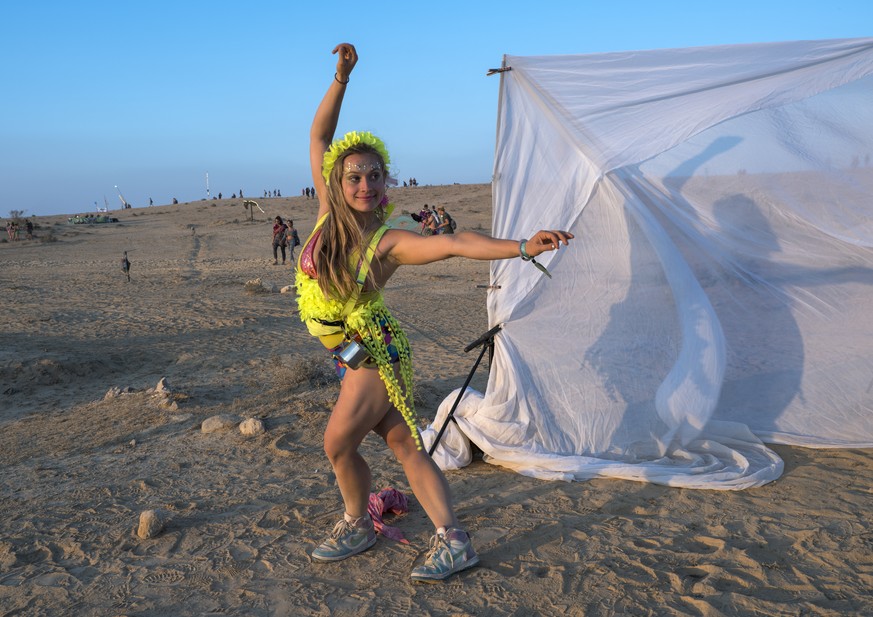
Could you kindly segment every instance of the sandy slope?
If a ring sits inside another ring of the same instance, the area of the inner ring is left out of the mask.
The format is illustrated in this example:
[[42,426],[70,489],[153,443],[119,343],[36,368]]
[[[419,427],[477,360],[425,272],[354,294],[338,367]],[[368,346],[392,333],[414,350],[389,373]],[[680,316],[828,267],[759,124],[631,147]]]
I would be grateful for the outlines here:
[[[313,564],[307,554],[340,514],[338,493],[321,447],[321,434],[338,388],[320,345],[309,338],[296,316],[292,294],[246,294],[245,282],[257,278],[281,286],[291,283],[290,268],[272,265],[269,242],[272,216],[291,216],[304,237],[313,225],[314,201],[296,197],[264,200],[254,223],[238,199],[116,212],[119,223],[73,227],[62,217],[36,217],[38,240],[0,244],[2,303],[0,321],[0,615],[694,615],[873,615],[873,533],[869,520],[873,463],[870,451],[776,448],[786,462],[785,476],[767,487],[736,493],[682,490],[606,479],[573,484],[540,482],[479,462],[449,475],[462,522],[472,531],[483,565],[440,586],[411,585],[408,572],[423,556],[432,529],[414,498],[409,513],[393,521],[412,542],[406,546],[383,539],[366,554],[336,565]],[[398,272],[385,296],[411,338],[417,362],[416,400],[422,417],[431,417],[442,398],[461,384],[475,359],[462,349],[487,328],[482,285],[488,282],[487,264],[453,260]],[[490,228],[490,186],[477,185],[394,189],[398,210],[416,211],[424,203],[445,205],[463,228]],[[363,447],[374,471],[374,486],[408,491],[403,473],[377,438],[368,438]],[[200,422],[219,413],[263,419],[266,434],[247,438],[235,430],[202,435]],[[165,531],[151,540],[140,540],[135,532],[140,512],[159,507],[170,516]],[[118,260],[126,249],[132,262],[132,282],[125,282]],[[165,400],[149,392],[165,376],[174,394]],[[111,387],[132,388],[132,392],[104,399]],[[483,389],[484,369],[473,384]]]

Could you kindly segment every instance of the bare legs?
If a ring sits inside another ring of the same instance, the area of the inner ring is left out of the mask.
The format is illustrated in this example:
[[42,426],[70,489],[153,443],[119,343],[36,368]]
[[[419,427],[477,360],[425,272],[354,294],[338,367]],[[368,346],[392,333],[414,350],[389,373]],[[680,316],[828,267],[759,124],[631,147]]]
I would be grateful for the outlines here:
[[442,472],[424,449],[418,451],[409,429],[399,412],[392,407],[375,431],[383,437],[403,467],[411,488],[416,497],[435,527],[457,527],[458,523],[453,510],[449,486]]
[[329,420],[324,438],[325,451],[333,467],[347,512],[350,516],[359,517],[366,514],[371,486],[370,468],[357,450],[367,433],[372,430],[381,436],[392,450],[403,468],[413,492],[436,528],[457,526],[448,485],[441,471],[424,450],[419,451],[401,415],[390,403],[384,386],[376,370],[363,368],[356,370],[346,370],[339,397]]

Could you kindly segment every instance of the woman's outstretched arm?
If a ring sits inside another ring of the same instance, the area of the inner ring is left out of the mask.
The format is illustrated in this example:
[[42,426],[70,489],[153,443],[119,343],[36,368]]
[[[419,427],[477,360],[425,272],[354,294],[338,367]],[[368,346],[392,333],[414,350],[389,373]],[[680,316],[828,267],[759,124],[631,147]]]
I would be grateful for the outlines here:
[[[424,237],[414,233],[402,230],[391,230],[385,234],[379,245],[379,250],[393,262],[403,265],[421,265],[457,256],[480,260],[508,259],[521,256],[521,240],[498,239],[474,232],[467,231],[454,234]],[[555,230],[540,230],[525,242],[525,252],[533,258],[544,252],[560,248],[561,244],[567,245],[574,236],[571,232]]]
[[323,155],[332,142],[338,123],[346,86],[349,81],[351,73],[358,59],[357,53],[353,45],[346,43],[342,43],[335,47],[331,52],[338,55],[335,74],[332,78],[327,91],[316,112],[310,131],[310,156],[312,177],[319,203],[319,218],[328,211],[326,185],[322,175],[322,167]]

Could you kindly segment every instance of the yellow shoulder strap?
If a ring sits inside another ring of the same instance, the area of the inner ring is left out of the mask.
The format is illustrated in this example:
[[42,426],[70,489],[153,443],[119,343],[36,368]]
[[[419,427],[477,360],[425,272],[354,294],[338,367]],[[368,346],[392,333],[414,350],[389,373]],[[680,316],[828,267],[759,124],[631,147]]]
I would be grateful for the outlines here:
[[360,262],[356,280],[358,286],[357,293],[348,300],[344,307],[342,312],[343,316],[350,314],[354,307],[361,293],[366,280],[367,275],[378,244],[385,232],[391,229],[386,225],[382,225],[372,236],[366,250],[366,256]]
[[386,225],[383,225],[373,234],[366,250],[366,256],[362,261],[357,276],[357,282],[359,286],[359,293],[366,281],[366,277],[369,271],[372,260],[379,242],[384,234],[390,228]]

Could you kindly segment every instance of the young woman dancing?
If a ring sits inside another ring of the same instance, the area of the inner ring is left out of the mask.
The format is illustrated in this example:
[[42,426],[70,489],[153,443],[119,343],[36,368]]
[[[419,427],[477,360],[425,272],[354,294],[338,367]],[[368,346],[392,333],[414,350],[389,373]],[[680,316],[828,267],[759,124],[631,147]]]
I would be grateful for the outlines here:
[[368,509],[372,473],[357,449],[371,430],[386,442],[403,468],[411,489],[436,529],[426,561],[411,572],[413,581],[439,581],[478,563],[478,557],[456,517],[445,476],[422,447],[413,404],[411,354],[406,336],[383,302],[381,291],[399,266],[425,264],[457,256],[481,260],[529,258],[567,243],[574,235],[561,231],[539,231],[529,240],[502,240],[471,232],[424,237],[413,232],[389,228],[385,223],[392,209],[386,195],[390,159],[384,143],[369,132],[352,132],[334,141],[343,98],[358,57],[354,45],[340,44],[331,52],[338,55],[335,74],[312,122],[310,150],[312,173],[319,204],[317,223],[299,256],[296,277],[300,315],[309,330],[332,352],[342,384],[324,434],[324,449],[333,468],[346,511],[343,518],[311,555],[318,561],[339,561],[368,549],[377,541]]

